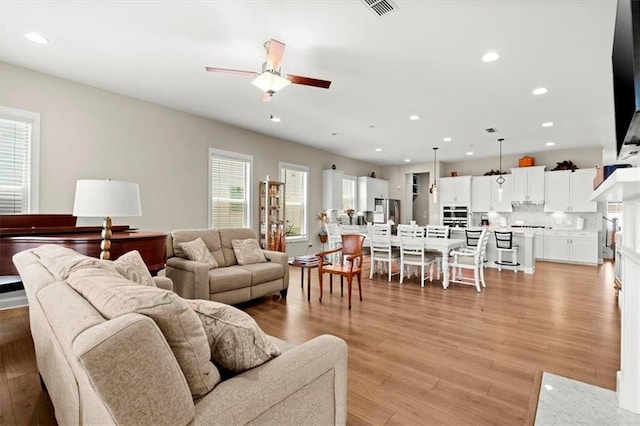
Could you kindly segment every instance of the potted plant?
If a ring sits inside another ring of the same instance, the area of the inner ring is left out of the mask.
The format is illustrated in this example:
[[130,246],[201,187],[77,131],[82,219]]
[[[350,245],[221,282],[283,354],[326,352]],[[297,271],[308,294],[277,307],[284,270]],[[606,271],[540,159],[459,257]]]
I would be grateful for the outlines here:
[[347,208],[349,209],[345,209],[345,212],[349,218],[349,224],[352,225],[353,225],[353,217],[355,213],[355,209],[351,208]]
[[325,225],[329,223],[329,218],[325,210],[322,211],[316,214],[315,221],[321,225],[321,228],[319,232],[319,238],[321,243],[324,244],[327,242],[327,234],[326,227]]

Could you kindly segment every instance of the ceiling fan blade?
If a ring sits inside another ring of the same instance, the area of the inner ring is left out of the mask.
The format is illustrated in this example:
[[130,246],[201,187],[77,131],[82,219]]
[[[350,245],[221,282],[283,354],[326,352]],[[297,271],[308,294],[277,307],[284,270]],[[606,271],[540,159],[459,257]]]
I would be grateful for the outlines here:
[[307,77],[289,74],[287,74],[285,78],[295,84],[305,85],[327,89],[331,86],[331,81],[324,80]]
[[262,102],[270,102],[272,99],[272,93],[267,92],[263,92],[262,96],[261,98]]
[[284,51],[286,45],[283,43],[273,39],[265,42],[264,46],[267,52],[267,60],[268,68],[277,72],[281,72],[280,71],[281,62],[283,57]]
[[206,67],[206,70],[210,72],[217,72],[230,74],[241,75],[250,76],[254,77],[257,76],[257,72],[238,70],[221,68],[211,67]]

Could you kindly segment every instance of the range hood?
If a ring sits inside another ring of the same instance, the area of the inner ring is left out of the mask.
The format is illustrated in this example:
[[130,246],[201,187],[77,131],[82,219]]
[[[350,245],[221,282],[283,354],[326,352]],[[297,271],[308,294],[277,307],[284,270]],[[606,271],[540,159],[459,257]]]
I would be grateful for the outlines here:
[[618,0],[612,56],[612,62],[614,90],[616,136],[618,159],[623,160],[636,155],[640,152],[640,0]]

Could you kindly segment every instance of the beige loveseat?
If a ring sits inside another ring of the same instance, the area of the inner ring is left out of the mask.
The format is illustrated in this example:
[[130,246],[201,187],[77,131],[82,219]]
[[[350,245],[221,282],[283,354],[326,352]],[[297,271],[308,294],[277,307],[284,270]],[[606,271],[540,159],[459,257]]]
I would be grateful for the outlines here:
[[[229,304],[236,304],[258,298],[279,291],[283,298],[286,298],[289,281],[288,257],[286,253],[262,250],[268,262],[244,265],[238,265],[232,244],[232,240],[257,239],[254,231],[247,228],[220,228],[216,229],[185,229],[172,231],[168,237],[166,274],[173,282],[173,290],[183,298],[212,300]],[[180,244],[191,241],[201,237],[219,266],[210,270],[206,264],[186,259],[181,253]]]
[[[96,424],[169,425],[219,424],[224,425],[255,424],[302,425],[346,424],[346,387],[347,349],[344,341],[333,336],[323,335],[297,346],[269,337],[283,354],[258,366],[219,383],[204,395],[195,398],[169,338],[159,322],[152,316],[136,313],[149,308],[145,300],[136,300],[138,310],[116,316],[102,314],[89,300],[95,300],[94,290],[113,290],[112,281],[119,285],[108,302],[117,309],[128,307],[131,301],[120,297],[127,289],[153,295],[150,299],[188,303],[172,292],[135,283],[119,275],[115,277],[97,267],[80,268],[82,263],[66,264],[50,245],[17,253],[13,258],[24,284],[29,303],[30,325],[36,352],[37,366],[54,406],[56,419],[60,425]],[[169,316],[169,322],[184,329],[182,318]],[[78,277],[85,281],[85,287],[77,288]]]

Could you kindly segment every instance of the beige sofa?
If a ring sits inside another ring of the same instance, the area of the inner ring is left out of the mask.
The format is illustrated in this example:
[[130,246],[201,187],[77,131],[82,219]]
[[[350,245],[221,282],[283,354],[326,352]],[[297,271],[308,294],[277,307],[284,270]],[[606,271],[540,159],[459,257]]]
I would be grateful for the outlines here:
[[[247,228],[220,228],[218,229],[185,229],[172,231],[168,237],[166,274],[173,282],[173,290],[183,298],[211,300],[229,304],[236,304],[258,298],[279,291],[283,298],[286,298],[289,281],[288,257],[286,253],[263,250],[268,262],[245,265],[238,265],[231,241],[251,238],[256,239],[254,231]],[[219,266],[210,270],[206,264],[192,261],[180,256],[180,244],[191,241],[201,237]]]
[[[323,335],[296,346],[268,337],[283,353],[259,366],[223,381],[199,398],[192,397],[185,375],[159,325],[149,316],[138,313],[128,313],[107,319],[88,300],[94,300],[73,288],[74,280],[88,271],[72,265],[52,265],[51,256],[42,255],[42,247],[17,253],[13,259],[23,281],[29,302],[30,323],[39,371],[53,403],[56,419],[60,425],[94,424],[169,425],[218,424],[225,425],[248,424],[324,424],[346,424],[346,387],[347,349],[344,341],[333,336]],[[153,293],[184,301],[171,292],[137,284],[119,275],[128,288],[142,288]],[[92,291],[97,283],[110,285],[109,278],[91,268]],[[69,276],[63,280],[55,279],[63,273]]]

